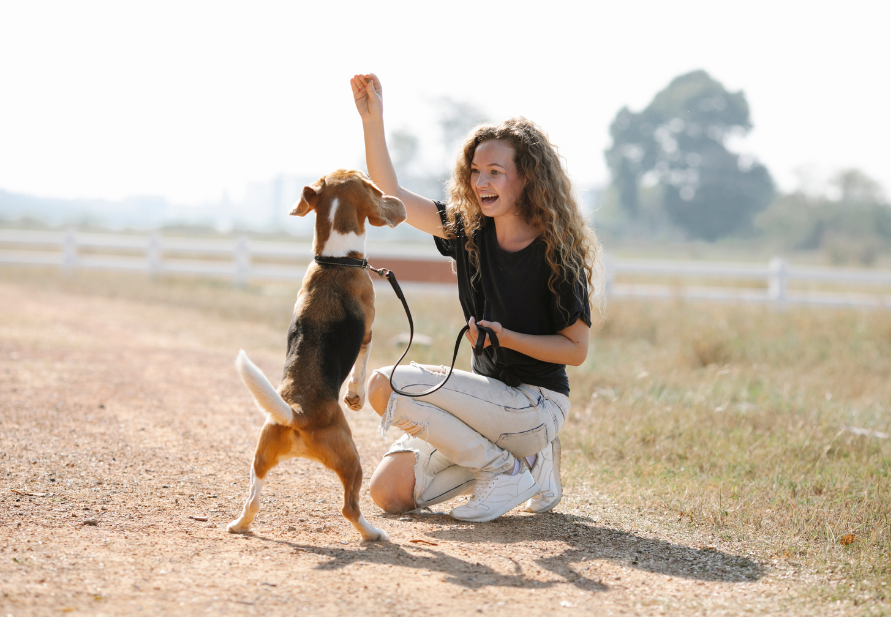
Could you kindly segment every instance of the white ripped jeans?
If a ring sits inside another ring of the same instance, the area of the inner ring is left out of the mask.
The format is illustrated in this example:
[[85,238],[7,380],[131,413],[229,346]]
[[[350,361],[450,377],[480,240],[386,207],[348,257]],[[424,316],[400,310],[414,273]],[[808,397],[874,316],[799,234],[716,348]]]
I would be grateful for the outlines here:
[[[415,452],[415,502],[419,508],[472,490],[475,470],[502,473],[511,470],[516,457],[525,457],[539,453],[556,437],[569,412],[570,404],[567,396],[541,387],[524,384],[513,388],[496,379],[456,370],[441,389],[425,397],[411,398],[392,393],[381,421],[382,435],[392,424],[406,433],[393,444],[387,454],[406,451]],[[409,392],[421,392],[443,381],[444,375],[412,363],[397,368],[393,380],[397,388]],[[392,366],[373,371],[389,378]]]

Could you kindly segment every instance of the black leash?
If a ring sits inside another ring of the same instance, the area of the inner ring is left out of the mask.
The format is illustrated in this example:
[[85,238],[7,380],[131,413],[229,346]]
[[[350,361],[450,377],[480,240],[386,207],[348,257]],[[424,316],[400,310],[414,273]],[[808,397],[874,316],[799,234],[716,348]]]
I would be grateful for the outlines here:
[[[392,390],[398,394],[409,397],[422,397],[433,393],[444,386],[452,374],[460,346],[465,334],[469,329],[469,325],[464,326],[457,337],[454,349],[452,363],[444,380],[433,388],[421,393],[408,393],[397,388],[392,381],[395,370],[407,354],[412,344],[414,331],[413,320],[405,297],[393,272],[385,268],[375,268],[369,265],[367,259],[362,259],[346,257],[325,257],[315,256],[314,261],[321,265],[328,265],[360,268],[372,271],[389,282],[395,293],[402,303],[410,326],[410,336],[408,345],[394,366],[389,378],[389,383]],[[475,356],[483,353],[486,336],[490,338],[491,344],[497,350],[499,346],[499,342],[495,333],[488,327],[477,324],[480,334],[473,349]],[[484,302],[483,320],[491,320],[489,304]]]

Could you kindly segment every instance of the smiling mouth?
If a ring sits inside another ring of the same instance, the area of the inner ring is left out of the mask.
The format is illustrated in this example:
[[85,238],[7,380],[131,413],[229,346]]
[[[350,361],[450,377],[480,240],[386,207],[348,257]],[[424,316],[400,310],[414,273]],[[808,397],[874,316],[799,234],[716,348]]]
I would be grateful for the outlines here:
[[493,203],[498,199],[498,195],[482,195],[481,194],[480,199],[482,203],[488,205]]

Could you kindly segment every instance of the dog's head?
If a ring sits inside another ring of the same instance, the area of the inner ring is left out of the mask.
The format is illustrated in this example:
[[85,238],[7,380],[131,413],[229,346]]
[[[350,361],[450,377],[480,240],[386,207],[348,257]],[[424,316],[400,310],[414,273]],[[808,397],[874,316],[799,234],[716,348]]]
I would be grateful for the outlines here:
[[336,256],[355,256],[349,253],[364,254],[365,232],[365,221],[374,226],[395,226],[406,219],[406,209],[399,199],[386,195],[360,171],[339,170],[321,178],[313,184],[304,188],[300,199],[291,210],[290,215],[305,216],[311,209],[316,211],[314,249],[315,255]]

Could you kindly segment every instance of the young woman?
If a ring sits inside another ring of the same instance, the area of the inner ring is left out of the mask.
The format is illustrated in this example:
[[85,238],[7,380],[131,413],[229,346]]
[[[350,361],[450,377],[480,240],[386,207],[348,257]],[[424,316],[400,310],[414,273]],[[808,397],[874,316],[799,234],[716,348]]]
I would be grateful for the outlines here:
[[[586,226],[572,195],[571,185],[555,148],[537,126],[521,117],[478,127],[467,137],[448,186],[449,205],[416,195],[400,187],[386,146],[381,83],[374,74],[353,76],[350,84],[363,125],[369,177],[387,194],[396,196],[404,202],[409,225],[433,235],[438,250],[456,261],[459,299],[469,326],[467,338],[475,345],[481,324],[494,332],[500,345],[495,347],[487,335],[482,355],[472,357],[473,373],[455,371],[445,387],[421,399],[396,395],[388,385],[392,367],[375,370],[368,382],[368,401],[381,418],[383,432],[393,424],[404,431],[371,477],[371,498],[386,512],[397,513],[430,506],[472,490],[470,501],[450,511],[456,520],[490,521],[525,502],[527,512],[547,512],[561,500],[559,431],[569,413],[569,387],[564,365],[579,365],[586,359],[591,321],[589,293],[598,267],[599,247],[592,231]],[[445,368],[413,365],[396,369],[392,383],[405,392],[421,392],[442,381]]]

